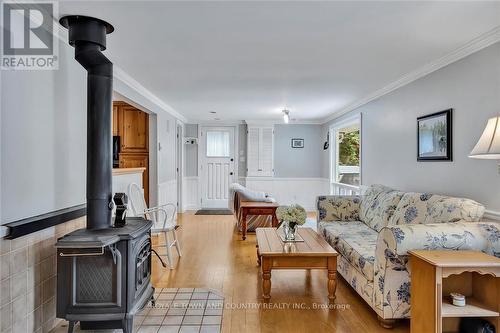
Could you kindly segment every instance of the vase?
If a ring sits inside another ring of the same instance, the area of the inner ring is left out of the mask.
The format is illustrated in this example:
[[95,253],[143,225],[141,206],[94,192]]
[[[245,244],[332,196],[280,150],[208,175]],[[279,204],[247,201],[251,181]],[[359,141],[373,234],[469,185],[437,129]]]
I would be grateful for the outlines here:
[[283,231],[284,230],[285,241],[295,241],[296,237],[296,234],[297,224],[293,222],[284,221]]

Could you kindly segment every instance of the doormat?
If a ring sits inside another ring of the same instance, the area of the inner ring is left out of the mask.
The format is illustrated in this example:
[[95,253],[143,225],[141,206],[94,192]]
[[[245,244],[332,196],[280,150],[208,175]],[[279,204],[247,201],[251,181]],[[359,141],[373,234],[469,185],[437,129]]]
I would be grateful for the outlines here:
[[[155,293],[155,304],[150,303],[140,312],[134,318],[134,332],[141,333],[186,332],[196,332],[217,333],[221,332],[222,321],[224,305],[224,298],[221,293],[211,289],[205,288],[156,288]],[[63,322],[63,324],[58,326],[52,333],[67,333],[67,322]],[[75,333],[82,333],[89,332],[80,329],[79,324],[75,328]],[[113,333],[121,330],[102,330],[103,333]]]
[[231,215],[233,214],[231,210],[227,209],[201,209],[196,212],[195,215]]

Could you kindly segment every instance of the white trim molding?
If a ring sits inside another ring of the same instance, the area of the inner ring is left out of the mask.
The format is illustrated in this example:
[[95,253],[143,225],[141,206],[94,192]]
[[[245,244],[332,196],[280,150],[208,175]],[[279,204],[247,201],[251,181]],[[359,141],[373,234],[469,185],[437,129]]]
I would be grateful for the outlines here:
[[[127,86],[138,94],[161,110],[166,112],[171,115],[185,123],[189,120],[184,116],[179,113],[169,105],[163,101],[146,88],[140,83],[119,67],[115,65],[113,71],[113,78],[115,82],[117,80]],[[119,86],[115,84],[113,89],[123,96],[135,101],[137,103],[141,103],[136,99],[129,97],[127,93],[122,91]],[[144,105],[148,110],[153,111],[150,107]]]
[[323,119],[323,124],[333,120],[391,92],[421,78],[446,66],[483,49],[495,43],[500,41],[500,25],[491,30],[477,37],[466,44],[458,48],[442,57],[419,68],[404,75],[397,80],[390,83],[340,110]]
[[500,212],[498,211],[489,210],[487,209],[483,217],[485,219],[493,220],[498,221],[500,221]]

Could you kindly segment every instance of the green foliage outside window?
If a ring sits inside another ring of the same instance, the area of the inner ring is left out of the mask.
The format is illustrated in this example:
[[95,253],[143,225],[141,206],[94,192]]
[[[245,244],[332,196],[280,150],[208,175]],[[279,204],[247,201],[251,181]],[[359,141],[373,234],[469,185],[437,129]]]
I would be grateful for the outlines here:
[[360,142],[359,129],[358,131],[348,132],[343,132],[339,133],[340,137],[339,144],[339,165],[346,166],[359,166],[359,154]]

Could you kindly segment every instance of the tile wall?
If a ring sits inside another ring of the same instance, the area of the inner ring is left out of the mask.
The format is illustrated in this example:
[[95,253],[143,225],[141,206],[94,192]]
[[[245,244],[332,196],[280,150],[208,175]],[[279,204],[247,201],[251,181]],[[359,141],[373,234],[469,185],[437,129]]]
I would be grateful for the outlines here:
[[56,317],[56,251],[54,246],[57,239],[67,233],[77,229],[85,227],[85,216],[14,240],[0,239],[0,333],[48,332],[56,326],[59,321]]

